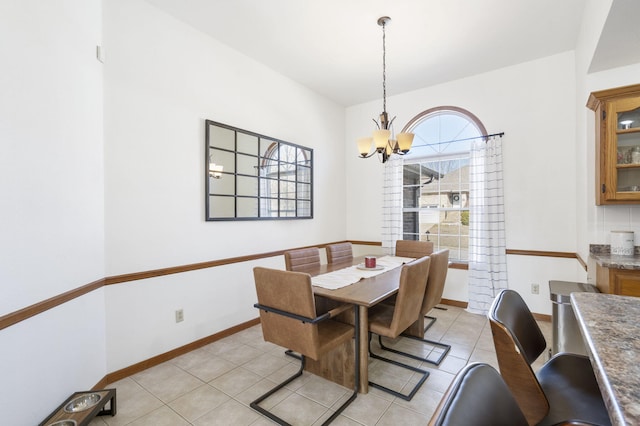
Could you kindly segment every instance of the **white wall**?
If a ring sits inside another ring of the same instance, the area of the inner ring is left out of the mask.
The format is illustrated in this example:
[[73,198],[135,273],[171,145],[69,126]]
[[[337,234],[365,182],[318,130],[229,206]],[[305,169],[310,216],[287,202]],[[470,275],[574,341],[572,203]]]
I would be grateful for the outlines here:
[[[595,206],[595,199],[595,134],[596,128],[594,112],[585,107],[590,92],[639,83],[640,64],[626,66],[591,74],[587,73],[612,1],[589,0],[585,9],[581,31],[576,52],[576,71],[577,79],[576,102],[577,156],[579,166],[577,170],[578,200],[576,217],[578,221],[578,251],[587,260],[590,244],[610,244],[610,230],[634,230],[636,237],[635,245],[640,245],[640,206]],[[590,267],[588,281],[595,284],[595,269]]]
[[[568,52],[487,73],[391,97],[387,100],[390,115],[397,115],[396,123],[399,128],[418,113],[435,106],[450,105],[464,108],[475,114],[484,124],[490,133],[505,132],[504,145],[505,207],[507,248],[511,249],[576,252],[576,207],[575,112],[575,77],[573,52]],[[347,182],[347,239],[380,240],[381,166],[375,159],[361,160],[356,157],[355,140],[371,131],[371,118],[381,111],[378,101],[348,108],[346,132]],[[509,285],[522,293],[529,304],[536,312],[550,314],[551,309],[547,281],[555,279],[586,279],[575,261],[556,261],[540,257],[509,256]],[[466,301],[466,273],[457,271],[449,275],[444,297]],[[541,291],[539,295],[530,294],[531,283],[540,283]],[[533,276],[529,271],[539,271]]]
[[[345,214],[344,159],[335,153],[343,148],[344,109],[202,34],[141,0],[113,0],[104,4],[105,84],[106,226],[106,267],[108,276],[283,249],[344,239],[346,232]],[[108,371],[114,371],[256,317],[251,263],[108,286],[106,290]],[[204,222],[204,188],[205,118],[312,148],[314,152],[314,219],[308,220],[221,222]],[[174,323],[174,310],[184,309],[185,321],[179,324]],[[284,266],[281,258],[264,261]],[[132,347],[131,343],[142,339],[144,343]]]
[[[0,142],[0,186],[2,195],[0,216],[0,317],[104,277],[102,99],[102,66],[95,58],[96,46],[101,43],[101,2],[97,0],[62,0],[54,2],[31,0],[9,0],[0,3]],[[106,373],[104,293],[98,290],[0,331],[0,408],[2,423],[18,425],[36,424],[73,392],[96,384]]]

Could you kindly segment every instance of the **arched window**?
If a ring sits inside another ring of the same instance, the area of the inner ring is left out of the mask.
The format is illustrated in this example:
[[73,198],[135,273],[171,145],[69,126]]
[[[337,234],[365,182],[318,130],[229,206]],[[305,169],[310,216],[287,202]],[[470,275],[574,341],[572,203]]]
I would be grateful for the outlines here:
[[447,248],[450,250],[450,259],[468,261],[469,233],[469,170],[471,141],[487,134],[484,125],[470,112],[457,107],[443,106],[425,111],[413,118],[402,131],[412,131],[415,135],[411,152],[404,157],[403,176],[403,239],[414,240],[433,241],[435,250]]

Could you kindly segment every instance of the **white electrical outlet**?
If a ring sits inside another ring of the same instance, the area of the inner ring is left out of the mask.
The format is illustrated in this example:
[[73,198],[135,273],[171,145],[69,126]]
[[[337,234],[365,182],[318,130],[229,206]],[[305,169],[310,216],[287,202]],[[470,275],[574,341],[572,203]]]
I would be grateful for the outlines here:
[[539,284],[534,283],[532,284],[531,285],[531,293],[534,294],[539,294]]
[[175,311],[175,319],[176,323],[178,323],[184,321],[184,314],[183,309],[179,309]]

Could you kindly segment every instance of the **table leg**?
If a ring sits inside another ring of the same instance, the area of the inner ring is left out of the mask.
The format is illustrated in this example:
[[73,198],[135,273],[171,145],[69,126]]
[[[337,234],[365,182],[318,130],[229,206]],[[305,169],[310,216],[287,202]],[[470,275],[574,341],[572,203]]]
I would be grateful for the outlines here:
[[358,312],[359,320],[359,342],[360,372],[359,376],[360,382],[360,392],[364,394],[368,393],[368,340],[369,342],[368,333],[368,308],[364,306],[359,306]]

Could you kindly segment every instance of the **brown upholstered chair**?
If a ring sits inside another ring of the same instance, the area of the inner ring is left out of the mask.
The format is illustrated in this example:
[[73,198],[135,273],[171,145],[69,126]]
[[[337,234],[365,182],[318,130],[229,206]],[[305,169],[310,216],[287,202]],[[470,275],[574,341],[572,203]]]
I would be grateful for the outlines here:
[[318,247],[313,247],[309,248],[305,248],[287,251],[284,253],[286,269],[288,271],[303,271],[304,273],[305,268],[320,266],[320,253]]
[[352,244],[348,242],[344,243],[340,243],[328,245],[326,246],[327,262],[328,264],[346,262],[351,262],[353,258]]
[[[403,265],[400,276],[399,288],[394,306],[383,304],[377,304],[369,310],[369,331],[378,335],[394,339],[413,324],[418,317],[423,300],[430,263],[430,257],[426,256]],[[422,376],[410,393],[406,395],[376,383],[369,381],[370,385],[405,400],[411,399],[429,375],[427,371],[377,355],[371,351],[371,346],[369,343],[369,356],[418,373]]]
[[[397,240],[396,243],[395,255],[403,257],[412,257],[417,258],[433,254],[433,242],[427,241],[401,240]],[[436,303],[425,312],[425,317],[429,320],[426,324],[424,329],[425,333],[435,322],[438,318],[426,314],[433,308],[444,310],[447,309],[436,306],[441,300],[441,294],[440,297]],[[441,277],[442,281],[442,290],[443,290],[448,268],[443,270],[438,267],[438,274],[445,274]],[[435,267],[432,260],[432,264],[431,268]],[[448,254],[447,256],[447,263],[448,261]],[[431,289],[435,288],[433,285]]]
[[395,253],[396,256],[405,257],[418,258],[423,257],[429,255],[433,252],[433,242],[427,241],[401,240],[396,240]]
[[[291,348],[301,354],[301,364],[298,372],[254,401],[249,406],[280,424],[287,424],[284,420],[259,406],[261,402],[301,375],[304,369],[306,357],[318,360],[325,354],[343,344],[350,344],[357,332],[357,327],[330,319],[347,309],[351,309],[352,305],[344,305],[321,315],[316,314],[310,274],[257,267],[253,269],[258,302],[254,306],[260,310],[260,317],[264,340],[287,348]],[[340,414],[356,397],[358,389],[358,376],[359,366],[358,345],[356,344],[355,386],[353,394],[324,424],[328,424]]]
[[425,333],[435,322],[437,318],[427,315],[431,310],[436,308],[440,309],[437,305],[441,302],[444,288],[448,271],[449,249],[442,249],[431,255],[431,267],[428,282],[428,287],[423,306],[422,311],[425,317],[430,320],[424,329]]
[[498,426],[502,425],[517,426],[528,426],[528,422],[509,389],[500,375],[493,367],[484,363],[470,363],[459,372],[447,391],[429,422],[429,426],[458,426],[463,425],[486,426]]
[[501,374],[528,420],[529,424],[551,425],[569,421],[601,425],[611,425],[589,358],[584,356],[566,353],[557,354],[544,364],[535,374],[530,365],[545,351],[546,341],[533,316],[521,296],[513,290],[503,290],[495,298],[488,315]]
[[[419,316],[424,316],[441,301],[448,268],[449,249],[443,249],[429,255],[430,261],[430,265],[425,292]],[[433,360],[397,350],[384,346],[380,337],[380,345],[382,349],[403,355],[422,361],[428,362],[435,365],[439,365],[447,355],[451,348],[451,346],[443,343],[406,334],[402,336],[424,342],[430,345],[439,347],[443,349],[439,354],[438,358]],[[424,330],[428,329],[427,326]]]

